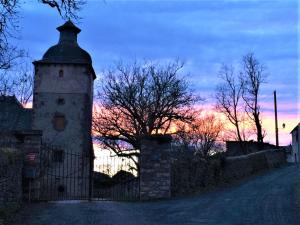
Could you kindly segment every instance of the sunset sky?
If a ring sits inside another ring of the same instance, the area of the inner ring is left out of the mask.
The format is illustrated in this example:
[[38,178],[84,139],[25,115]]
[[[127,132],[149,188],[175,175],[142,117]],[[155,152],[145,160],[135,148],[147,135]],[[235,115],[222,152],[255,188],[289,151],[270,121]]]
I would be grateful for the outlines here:
[[[81,19],[75,23],[83,30],[79,35],[79,45],[91,54],[96,73],[101,77],[101,72],[109,68],[117,61],[131,62],[136,59],[147,59],[162,62],[178,58],[185,62],[184,73],[188,74],[194,90],[207,99],[204,108],[211,108],[214,103],[213,95],[218,81],[218,72],[222,64],[232,64],[238,66],[243,55],[252,52],[266,66],[267,78],[267,83],[262,86],[261,102],[264,118],[263,125],[266,129],[268,134],[265,140],[274,143],[273,91],[277,89],[280,132],[280,144],[290,144],[290,138],[289,132],[299,122],[300,96],[298,89],[300,85],[298,70],[298,34],[299,30],[298,17],[300,10],[296,0],[198,0],[191,1],[181,0],[143,0],[135,1],[95,0],[88,2],[80,13]],[[22,7],[20,24],[21,30],[20,39],[15,43],[28,51],[33,60],[41,59],[45,51],[58,42],[58,32],[55,28],[64,22],[55,11],[42,4],[37,4],[35,0],[31,0]],[[286,129],[281,128],[282,123],[286,123]]]

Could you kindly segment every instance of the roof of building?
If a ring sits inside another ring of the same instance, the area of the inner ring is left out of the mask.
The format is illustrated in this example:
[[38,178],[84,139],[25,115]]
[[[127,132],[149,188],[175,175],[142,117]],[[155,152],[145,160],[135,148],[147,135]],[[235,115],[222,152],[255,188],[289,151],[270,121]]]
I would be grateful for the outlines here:
[[53,63],[71,63],[88,64],[92,64],[92,61],[90,55],[84,50],[77,45],[67,44],[66,43],[62,44],[58,43],[58,44],[51,47],[47,50],[42,59],[40,62]]
[[61,26],[57,27],[57,30],[60,31],[68,30],[75,31],[77,34],[81,32],[81,29],[80,29],[73,24],[69,19],[67,22],[66,22]]
[[61,26],[57,27],[57,29],[60,33],[59,43],[51,47],[45,52],[42,59],[34,62],[35,63],[56,63],[85,64],[89,65],[92,71],[94,78],[96,78],[95,73],[92,67],[92,61],[91,57],[88,52],[84,50],[78,45],[77,40],[77,35],[81,30],[77,27],[69,20]]
[[31,130],[31,115],[32,111],[33,110],[24,108],[16,98],[15,96],[0,96],[0,131],[14,131]]
[[300,121],[292,130],[290,133],[294,132],[294,130],[296,130],[300,125]]

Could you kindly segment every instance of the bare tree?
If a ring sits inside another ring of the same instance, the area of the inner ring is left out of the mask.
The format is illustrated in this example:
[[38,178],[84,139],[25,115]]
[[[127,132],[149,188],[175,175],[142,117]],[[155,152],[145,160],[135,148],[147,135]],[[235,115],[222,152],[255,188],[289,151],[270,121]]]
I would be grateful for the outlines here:
[[25,64],[16,72],[16,76],[15,81],[14,81],[16,85],[15,90],[15,94],[18,99],[23,106],[26,106],[29,101],[31,100],[33,92],[33,71],[32,66],[29,66]]
[[254,56],[252,53],[250,53],[243,57],[243,70],[242,74],[243,82],[243,93],[242,95],[245,102],[246,103],[245,108],[246,113],[255,125],[256,129],[257,142],[263,142],[264,137],[266,133],[263,133],[261,117],[261,108],[258,101],[259,96],[261,87],[265,80],[266,75],[264,73],[264,68]]
[[223,66],[220,72],[220,77],[222,81],[217,87],[216,93],[215,98],[216,96],[216,110],[224,114],[228,120],[235,128],[235,139],[241,142],[246,140],[247,137],[246,134],[242,128],[245,121],[245,118],[243,114],[244,110],[244,105],[242,96],[243,92],[244,82],[240,77],[237,78],[234,73],[234,68],[223,65]]
[[14,90],[15,84],[13,80],[12,80],[10,76],[7,75],[7,73],[0,75],[0,96],[14,95],[12,94],[14,94]]
[[139,157],[139,152],[141,145],[141,140],[144,135],[171,133],[172,125],[175,121],[187,121],[191,120],[189,112],[192,106],[198,99],[189,91],[187,82],[182,78],[178,74],[183,65],[177,62],[171,63],[165,66],[157,65],[147,62],[143,64],[139,63],[135,63],[131,66],[117,65],[116,70],[110,71],[106,75],[105,84],[102,89],[98,94],[99,100],[98,106],[94,113],[93,124],[93,131],[98,141],[107,148],[111,150],[119,156],[123,156],[132,158],[138,167],[137,157]]
[[[17,59],[25,55],[24,51],[12,45],[10,39],[13,38],[18,38],[19,28],[19,13],[24,3],[19,0],[0,0],[0,70],[6,70],[11,68],[14,64]],[[56,9],[59,13],[61,17],[66,18],[78,18],[77,13],[80,9],[83,4],[85,4],[85,0],[39,0],[36,2],[40,2],[49,6]]]
[[223,129],[223,125],[221,121],[213,114],[205,114],[203,115],[199,115],[194,119],[192,123],[180,123],[177,131],[175,137],[176,143],[180,145],[185,148],[190,148],[190,147],[194,149],[196,154],[204,158],[207,158],[219,150],[218,141],[220,137],[221,132]]
[[33,69],[31,65],[29,65],[25,62],[21,63],[20,62],[17,66],[10,70],[4,70],[1,76],[0,77],[0,95],[15,95],[22,105],[25,106],[31,99],[33,91]]
[[10,44],[9,39],[16,36],[15,35],[16,31],[18,31],[18,14],[19,0],[12,0],[6,1],[2,0],[0,3],[0,70],[6,70],[11,68],[13,64],[16,59],[23,56],[24,52],[18,49]]
[[57,10],[62,17],[66,19],[67,18],[78,18],[78,14],[77,13],[86,2],[86,0],[38,0],[38,1],[51,7]]

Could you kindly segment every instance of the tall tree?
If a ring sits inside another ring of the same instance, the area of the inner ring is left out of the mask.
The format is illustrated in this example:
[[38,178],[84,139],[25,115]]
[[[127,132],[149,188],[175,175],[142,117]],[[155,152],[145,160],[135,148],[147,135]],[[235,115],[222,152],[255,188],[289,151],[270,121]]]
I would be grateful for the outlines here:
[[254,54],[250,53],[243,57],[243,70],[242,75],[243,81],[243,92],[242,96],[246,104],[245,110],[250,119],[252,120],[255,125],[256,129],[257,142],[263,142],[265,134],[263,133],[261,115],[261,108],[259,102],[259,96],[261,89],[261,85],[264,83],[266,76],[264,73],[264,68],[254,56]]
[[230,123],[234,125],[236,132],[236,139],[241,142],[247,139],[250,134],[250,131],[244,133],[242,127],[246,125],[247,128],[254,127],[257,142],[263,142],[265,134],[262,127],[261,110],[259,102],[259,95],[261,90],[261,86],[265,81],[266,76],[264,72],[264,68],[254,56],[254,54],[250,53],[243,57],[240,71],[236,73],[233,67],[223,66],[220,73],[220,77],[222,81],[217,88],[216,95],[216,102],[217,100],[216,108],[226,116]]
[[183,65],[177,62],[171,63],[165,66],[158,65],[148,62],[143,63],[135,63],[129,67],[122,64],[117,65],[116,69],[107,73],[102,90],[98,94],[99,100],[97,108],[94,113],[93,128],[94,133],[99,142],[119,156],[123,156],[132,158],[138,166],[137,160],[141,144],[141,139],[146,135],[164,133],[162,134],[170,133],[172,129],[172,124],[176,121],[188,121],[192,118],[189,113],[193,104],[197,101],[197,98],[190,92],[186,81],[178,74]]
[[234,72],[234,68],[223,65],[221,69],[219,74],[222,81],[217,87],[215,96],[216,100],[216,110],[224,114],[230,123],[234,126],[235,130],[235,139],[241,142],[246,140],[246,134],[243,129],[243,124],[245,120],[243,113],[244,109],[243,98],[242,98],[244,83],[243,85],[244,80],[236,76]]

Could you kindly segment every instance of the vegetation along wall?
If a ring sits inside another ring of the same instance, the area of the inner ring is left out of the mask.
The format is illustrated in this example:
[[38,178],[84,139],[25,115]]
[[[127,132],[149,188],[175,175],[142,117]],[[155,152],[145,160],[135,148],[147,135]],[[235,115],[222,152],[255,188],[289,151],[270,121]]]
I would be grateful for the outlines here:
[[22,178],[23,158],[21,152],[14,148],[0,148],[0,223],[1,225],[1,220],[5,219],[9,214],[19,208],[22,200]]
[[200,192],[222,184],[230,183],[252,175],[266,169],[275,168],[284,165],[286,162],[286,156],[284,150],[278,149],[274,150],[267,150],[242,156],[230,157],[226,157],[220,154],[210,158],[207,160],[190,154],[180,153],[173,158],[171,168],[171,190],[172,196],[179,196],[197,192]]

